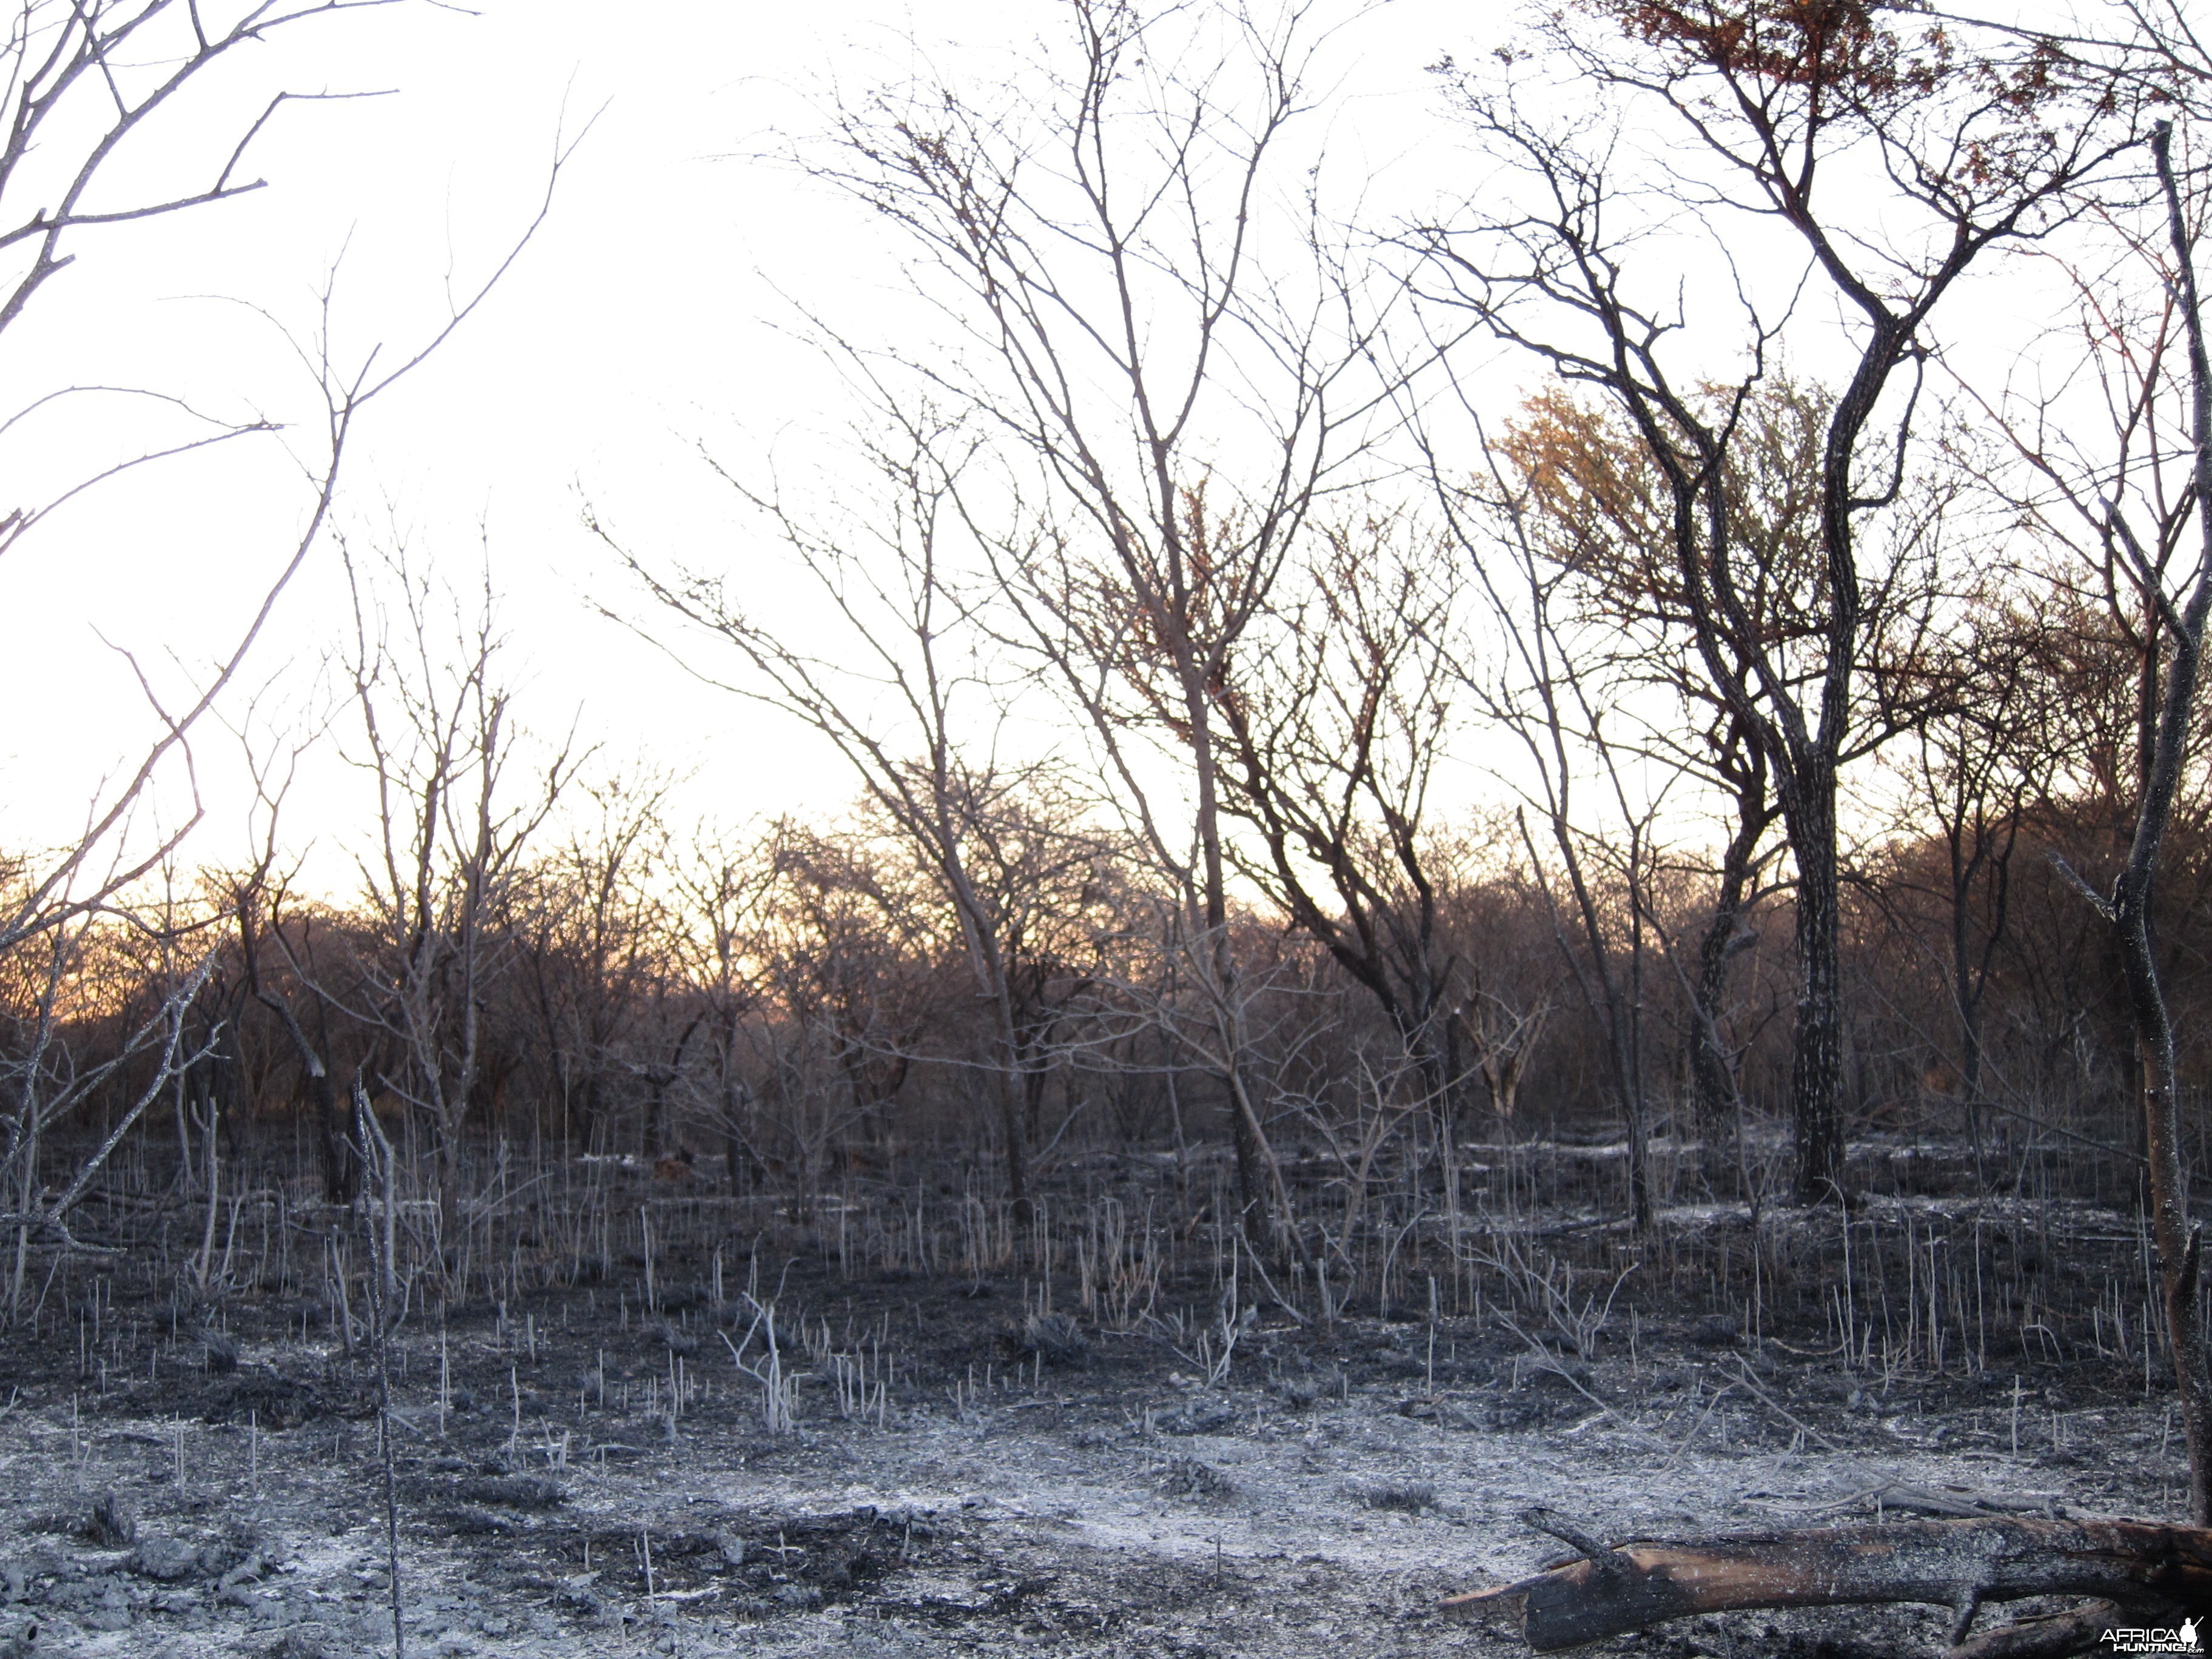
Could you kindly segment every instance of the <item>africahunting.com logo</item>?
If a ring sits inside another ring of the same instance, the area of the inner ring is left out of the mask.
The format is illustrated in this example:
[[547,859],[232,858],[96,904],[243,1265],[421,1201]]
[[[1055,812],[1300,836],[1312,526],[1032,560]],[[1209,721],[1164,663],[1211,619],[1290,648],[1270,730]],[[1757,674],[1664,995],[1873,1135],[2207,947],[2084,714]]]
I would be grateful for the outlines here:
[[2155,1627],[2110,1627],[2102,1632],[2101,1641],[2107,1651],[2116,1654],[2136,1655],[2199,1655],[2204,1651],[2199,1638],[2203,1626],[2194,1617],[2185,1620],[2178,1628]]

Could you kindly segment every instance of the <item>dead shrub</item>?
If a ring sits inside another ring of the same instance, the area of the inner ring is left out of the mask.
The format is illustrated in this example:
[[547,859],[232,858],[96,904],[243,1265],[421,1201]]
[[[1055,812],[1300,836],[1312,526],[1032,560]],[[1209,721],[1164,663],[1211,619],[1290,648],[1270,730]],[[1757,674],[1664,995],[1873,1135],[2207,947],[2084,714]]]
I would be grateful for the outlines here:
[[1025,1355],[1041,1356],[1046,1363],[1055,1365],[1079,1364],[1088,1355],[1091,1346],[1074,1320],[1064,1313],[1034,1314],[1026,1319],[1014,1340],[1018,1351]]
[[1358,1496],[1367,1508],[1417,1515],[1435,1504],[1437,1490],[1431,1482],[1407,1480],[1379,1481],[1358,1489]]
[[1195,1457],[1182,1455],[1169,1461],[1162,1474],[1161,1489],[1167,1496],[1204,1500],[1226,1498],[1236,1492],[1235,1483],[1222,1471]]

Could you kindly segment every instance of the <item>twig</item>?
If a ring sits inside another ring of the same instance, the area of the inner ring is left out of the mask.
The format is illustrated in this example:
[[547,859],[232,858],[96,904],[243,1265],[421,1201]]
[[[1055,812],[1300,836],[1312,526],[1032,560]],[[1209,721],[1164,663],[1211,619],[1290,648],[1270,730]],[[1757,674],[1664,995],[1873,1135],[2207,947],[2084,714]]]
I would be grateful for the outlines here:
[[[372,1344],[378,1379],[380,1438],[387,1545],[387,1566],[395,1659],[405,1659],[404,1605],[397,1538],[397,1506],[393,1452],[392,1413],[387,1355],[384,1289],[390,1261],[380,1256],[377,1228],[365,1214],[362,1218],[370,1255],[369,1294],[372,1320]],[[378,1178],[385,1215],[391,1214],[394,1173],[391,1145],[380,1134],[372,1137],[370,1109],[356,1079],[354,1097],[362,1165]]]
[[1712,1413],[1733,1390],[1732,1383],[1717,1391],[1684,1439],[1657,1473],[1662,1475],[1671,1473],[1698,1437]]
[[1614,1553],[1572,1523],[1566,1516],[1545,1506],[1533,1506],[1520,1512],[1517,1518],[1534,1529],[1567,1543],[1588,1559],[1601,1571],[1610,1571],[1618,1563]]
[[1275,1286],[1257,1255],[1240,1234],[1235,1236],[1237,1243],[1249,1257],[1263,1285],[1278,1307],[1291,1317],[1302,1328],[1310,1328],[1311,1321],[1296,1308]]
[[1628,1421],[1572,1375],[1562,1362],[1539,1342],[1522,1330],[1508,1316],[1502,1321],[1516,1335],[1520,1336],[1545,1369],[1559,1376],[1584,1397],[1608,1419],[1624,1430],[1654,1439],[1660,1438],[1650,1431]]
[[1850,1450],[1804,1422],[1777,1401],[1752,1378],[1747,1367],[1739,1360],[1736,1366],[1735,1382],[1744,1388],[1793,1426],[1829,1450],[1845,1455],[1852,1455]]

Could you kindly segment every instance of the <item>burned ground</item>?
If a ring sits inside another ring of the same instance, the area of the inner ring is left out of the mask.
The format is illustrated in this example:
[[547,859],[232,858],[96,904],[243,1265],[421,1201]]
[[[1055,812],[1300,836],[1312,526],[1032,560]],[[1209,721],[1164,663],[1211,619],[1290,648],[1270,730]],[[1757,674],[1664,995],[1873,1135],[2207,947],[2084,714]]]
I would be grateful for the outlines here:
[[[1545,1504],[1610,1539],[2002,1508],[2158,1517],[2180,1513],[2182,1462],[2162,1370],[2092,1310],[2092,1340],[2047,1308],[1982,1278],[1983,1328],[1940,1269],[1957,1224],[1981,1223],[1985,1262],[2033,1249],[2049,1261],[2011,1283],[2081,1276],[2081,1311],[2133,1261],[2135,1232],[2112,1212],[2045,1206],[2029,1236],[1989,1203],[1905,1194],[1870,1201],[1855,1224],[1935,1261],[1935,1279],[1815,1326],[1738,1294],[1662,1294],[1642,1244],[1593,1218],[1522,1217],[1518,1245],[1485,1234],[1487,1256],[1547,1264],[1456,1312],[1445,1297],[1319,1325],[1224,1279],[1234,1255],[1164,1273],[1147,1311],[1114,1317],[1092,1278],[870,1268],[803,1237],[699,1234],[656,1256],[650,1309],[639,1261],[486,1303],[411,1304],[389,1345],[402,1613],[410,1652],[452,1654],[1054,1652],[1180,1656],[1524,1652],[1509,1625],[1447,1619],[1437,1602],[1559,1558],[1517,1516]],[[296,1281],[197,1303],[110,1269],[55,1285],[42,1321],[0,1356],[0,1652],[362,1654],[390,1647],[391,1621],[374,1367],[362,1329]],[[1613,1650],[1674,1655],[1900,1654],[1940,1647],[1945,1610],[1894,1609],[1716,1617],[1617,1642]],[[1715,1249],[1731,1237],[1815,1278],[1796,1307],[1823,1305],[1814,1263],[1824,1215],[1710,1206],[1664,1215],[1669,1235]],[[772,1426],[762,1366],[757,1308],[775,1305],[792,1424]]]

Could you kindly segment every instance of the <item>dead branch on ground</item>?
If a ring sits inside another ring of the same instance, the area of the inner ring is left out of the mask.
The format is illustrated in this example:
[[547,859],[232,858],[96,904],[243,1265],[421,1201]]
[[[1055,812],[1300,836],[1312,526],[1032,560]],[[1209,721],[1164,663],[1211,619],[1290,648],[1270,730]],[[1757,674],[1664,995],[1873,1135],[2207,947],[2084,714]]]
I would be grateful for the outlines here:
[[[2112,1623],[2179,1616],[2179,1609],[2212,1603],[2212,1529],[2125,1520],[2062,1520],[2009,1516],[1815,1528],[1680,1540],[1635,1541],[1607,1549],[1550,1511],[1530,1510],[1522,1519],[1578,1549],[1583,1558],[1495,1588],[1447,1600],[1446,1610],[1468,1610],[1518,1598],[1522,1636],[1537,1652],[1556,1651],[1691,1615],[1726,1611],[1898,1602],[1925,1602],[1954,1608],[1950,1659],[2086,1651]],[[1992,1630],[1969,1644],[1966,1634],[1982,1604],[2049,1595],[2100,1597],[2099,1606]]]

